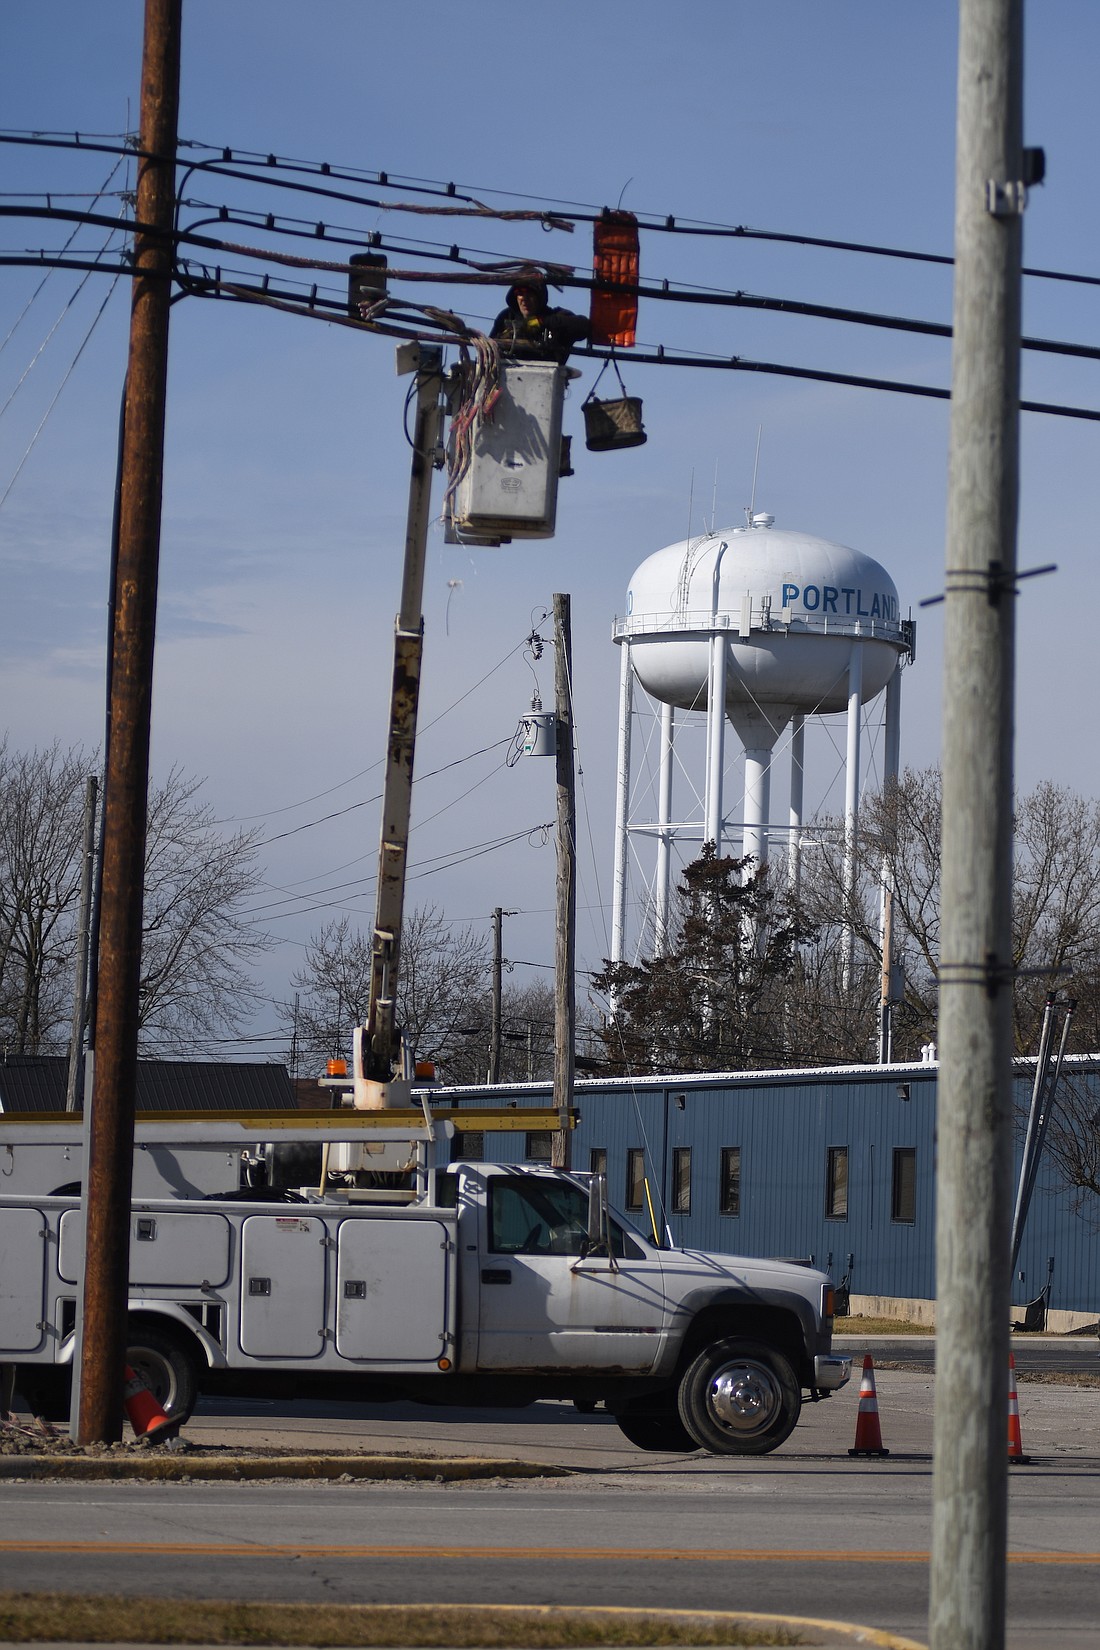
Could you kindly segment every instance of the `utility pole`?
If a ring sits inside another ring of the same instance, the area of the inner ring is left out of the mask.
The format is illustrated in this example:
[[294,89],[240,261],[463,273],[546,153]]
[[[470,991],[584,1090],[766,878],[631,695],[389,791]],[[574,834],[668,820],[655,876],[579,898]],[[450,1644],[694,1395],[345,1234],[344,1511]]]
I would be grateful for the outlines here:
[[86,1234],[77,1432],[79,1442],[112,1441],[121,1438],[136,1070],[153,658],[158,574],[169,319],[171,294],[182,0],[146,0],[145,12],[130,341],[125,404],[116,589],[111,642],[111,746],[106,776],[95,1064],[88,1160],[85,1165]]
[[492,912],[492,991],[489,1078],[489,1084],[498,1084],[500,1076],[502,990],[502,928],[503,910],[498,907]]
[[1006,1426],[1009,1342],[1012,1119],[1012,766],[1022,212],[1028,171],[1022,143],[1022,0],[960,0],[952,395],[946,554],[942,854],[937,1186],[937,1347],[929,1636],[932,1650],[999,1650],[1004,1641],[1007,1520]]
[[66,1110],[74,1113],[83,1102],[83,1060],[85,1021],[87,1001],[90,912],[95,856],[95,832],[98,785],[95,775],[89,775],[86,784],[83,836],[82,871],[77,937],[77,949],[66,1095]]
[[554,1136],[552,1158],[554,1166],[571,1167],[571,1141],[570,1122],[574,1089],[575,1031],[576,832],[571,643],[570,596],[556,593],[553,598],[555,637],[556,785],[557,797],[557,859],[555,937],[555,1027],[554,1104],[558,1111],[559,1127]]

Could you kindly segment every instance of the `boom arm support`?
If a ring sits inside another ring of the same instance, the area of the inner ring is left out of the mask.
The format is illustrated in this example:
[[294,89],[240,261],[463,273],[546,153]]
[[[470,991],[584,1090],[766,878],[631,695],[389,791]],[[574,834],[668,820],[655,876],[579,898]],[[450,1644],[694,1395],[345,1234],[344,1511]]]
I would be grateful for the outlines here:
[[407,1076],[402,1067],[399,1029],[396,1023],[396,999],[409,837],[416,728],[423,643],[422,605],[432,474],[439,453],[442,427],[442,350],[436,347],[415,344],[402,346],[397,353],[397,372],[416,374],[416,412],[400,610],[396,622],[389,733],[384,788],[367,1026],[356,1033],[354,1057],[355,1103],[359,1108],[376,1109],[409,1103],[404,1088],[389,1096],[390,1081]]

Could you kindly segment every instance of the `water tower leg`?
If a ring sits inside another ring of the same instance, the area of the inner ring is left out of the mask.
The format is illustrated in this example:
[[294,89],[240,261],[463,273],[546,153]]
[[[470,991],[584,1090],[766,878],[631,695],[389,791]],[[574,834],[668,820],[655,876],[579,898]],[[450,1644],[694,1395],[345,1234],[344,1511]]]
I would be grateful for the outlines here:
[[760,869],[767,863],[768,849],[767,829],[769,813],[771,748],[745,750],[745,780],[744,825],[742,837],[742,857],[752,856],[755,862],[753,870]]
[[[860,732],[862,701],[862,644],[856,640],[852,645],[848,675],[849,688],[847,738],[844,862],[843,871],[843,888],[846,912],[855,890],[859,795],[860,791]],[[842,934],[842,981],[845,991],[850,987],[853,962],[853,933],[846,916]]]
[[801,858],[801,835],[804,793],[804,716],[797,712],[792,719],[791,748],[791,768],[788,847],[788,884],[791,897],[797,897],[800,889]]
[[[892,851],[894,843],[885,843],[881,871],[880,942],[881,978],[879,1028],[879,1060],[881,1064],[889,1063],[893,1056],[892,1020],[893,1012],[893,970],[894,956],[893,933],[893,876]],[[899,665],[887,683],[885,709],[884,792],[889,805],[893,806],[892,794],[896,788],[899,773],[901,669]]]
[[658,839],[656,873],[656,901],[654,955],[663,956],[668,950],[671,871],[673,760],[674,756],[674,708],[669,704],[663,704],[661,715],[661,733],[658,806]]
[[625,919],[628,858],[628,820],[629,812],[633,671],[629,641],[624,639],[621,644],[621,661],[617,771],[616,810],[611,947],[612,963],[623,960],[625,945]]
[[704,838],[715,843],[718,856],[722,854],[724,755],[724,738],[726,711],[727,638],[724,632],[712,634],[707,707],[707,760],[706,765]]

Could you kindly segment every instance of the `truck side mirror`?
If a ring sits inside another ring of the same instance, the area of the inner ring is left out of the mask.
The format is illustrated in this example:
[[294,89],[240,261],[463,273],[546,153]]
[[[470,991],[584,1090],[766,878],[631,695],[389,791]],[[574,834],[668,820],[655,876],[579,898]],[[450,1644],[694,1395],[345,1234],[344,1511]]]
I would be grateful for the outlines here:
[[589,1179],[589,1198],[587,1232],[582,1249],[581,1260],[596,1254],[606,1254],[611,1270],[618,1270],[611,1244],[610,1219],[607,1198],[606,1175],[596,1174]]

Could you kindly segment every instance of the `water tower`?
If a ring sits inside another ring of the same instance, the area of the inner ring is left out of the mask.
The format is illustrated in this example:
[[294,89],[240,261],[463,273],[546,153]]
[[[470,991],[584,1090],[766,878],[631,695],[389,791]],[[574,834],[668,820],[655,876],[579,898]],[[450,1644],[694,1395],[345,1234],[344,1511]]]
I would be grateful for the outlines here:
[[[672,851],[676,841],[715,841],[719,854],[733,852],[766,864],[770,837],[779,829],[770,817],[770,781],[781,736],[790,753],[790,820],[781,830],[788,846],[789,875],[797,886],[802,828],[805,718],[846,711],[845,879],[853,877],[860,783],[860,736],[862,709],[886,689],[884,777],[897,777],[899,751],[900,665],[913,657],[914,625],[900,616],[896,586],[880,564],[861,552],[804,533],[776,528],[771,515],[756,513],[746,524],[673,544],[646,558],[631,578],[625,618],[616,621],[612,636],[621,649],[621,673],[612,960],[625,958],[627,891],[632,836],[657,842],[653,898],[654,949],[659,955],[668,936]],[[683,818],[673,816],[673,788],[678,713],[700,712],[705,717],[705,768],[702,792]],[[636,801],[630,772],[635,683],[660,705],[660,742],[655,785]],[[726,718],[737,734],[744,751],[743,803],[736,818],[728,817],[724,792]]]

